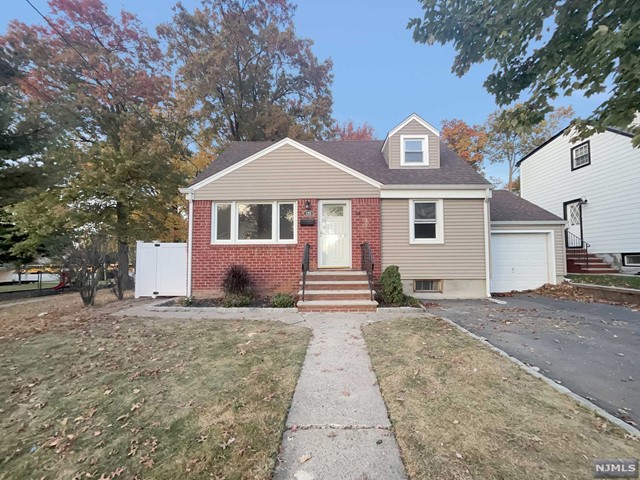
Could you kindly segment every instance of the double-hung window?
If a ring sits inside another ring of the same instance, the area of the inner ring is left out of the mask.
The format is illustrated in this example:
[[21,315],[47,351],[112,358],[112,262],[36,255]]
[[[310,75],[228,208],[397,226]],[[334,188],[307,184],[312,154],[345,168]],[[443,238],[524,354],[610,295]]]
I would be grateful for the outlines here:
[[589,141],[588,141],[576,146],[571,149],[571,169],[574,170],[584,167],[590,164],[590,145]]
[[296,243],[296,203],[289,201],[282,202],[217,202],[213,203],[212,227],[212,243]]
[[423,166],[428,165],[427,144],[427,136],[411,136],[401,135],[401,165],[411,166],[414,165]]
[[410,243],[443,243],[444,236],[443,207],[442,200],[412,200],[410,203]]

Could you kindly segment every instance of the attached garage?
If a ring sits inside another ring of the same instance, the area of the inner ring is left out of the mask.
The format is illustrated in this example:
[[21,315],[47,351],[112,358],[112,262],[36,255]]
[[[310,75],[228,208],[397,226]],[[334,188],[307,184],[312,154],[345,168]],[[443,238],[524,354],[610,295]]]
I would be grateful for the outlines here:
[[495,191],[491,200],[491,238],[490,287],[491,293],[497,293],[535,289],[547,283],[555,284],[563,282],[566,271],[566,265],[564,245],[564,220],[537,206],[509,192],[503,191]]
[[555,283],[555,264],[553,254],[553,233],[493,231],[491,237],[491,292],[508,292],[514,290],[520,291],[538,288],[546,283]]

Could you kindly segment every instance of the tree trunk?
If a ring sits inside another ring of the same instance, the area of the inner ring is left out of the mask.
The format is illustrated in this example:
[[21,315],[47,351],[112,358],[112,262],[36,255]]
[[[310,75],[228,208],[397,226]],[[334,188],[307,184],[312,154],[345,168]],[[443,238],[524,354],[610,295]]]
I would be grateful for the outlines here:
[[116,295],[118,299],[122,300],[124,296],[124,291],[133,288],[133,283],[129,275],[129,249],[127,241],[125,237],[125,233],[127,229],[127,220],[126,209],[119,201],[116,205],[117,225],[117,247],[118,245],[117,260],[118,266],[115,273],[116,291]]

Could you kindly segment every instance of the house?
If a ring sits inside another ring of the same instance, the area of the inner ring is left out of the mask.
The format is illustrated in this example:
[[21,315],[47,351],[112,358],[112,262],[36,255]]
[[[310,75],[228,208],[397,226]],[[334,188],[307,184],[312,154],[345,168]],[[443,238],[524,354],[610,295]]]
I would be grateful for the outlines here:
[[[399,265],[405,293],[421,298],[482,298],[494,291],[532,288],[562,280],[565,273],[563,242],[559,241],[564,220],[504,191],[493,195],[493,186],[441,142],[438,130],[414,113],[389,132],[384,141],[295,141],[287,138],[277,142],[234,142],[183,191],[189,200],[188,294],[202,297],[219,295],[224,272],[230,264],[246,265],[259,293],[301,292],[304,280],[304,300],[297,304],[301,310],[349,309],[365,310],[374,308],[367,276],[369,252],[373,259],[372,277],[375,283],[386,266]],[[301,276],[307,254],[309,273]]]
[[640,271],[640,178],[640,149],[632,147],[632,135],[624,131],[610,128],[605,131],[591,136],[588,140],[573,142],[571,132],[565,129],[535,149],[519,161],[522,197],[567,220],[568,226],[565,236],[569,271],[576,273],[614,273],[618,271],[633,273]]

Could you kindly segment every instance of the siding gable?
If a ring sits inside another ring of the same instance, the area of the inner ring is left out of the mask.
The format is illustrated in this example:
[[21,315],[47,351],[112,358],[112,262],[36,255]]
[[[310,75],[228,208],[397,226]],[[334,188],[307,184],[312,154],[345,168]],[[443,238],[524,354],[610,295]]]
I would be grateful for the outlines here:
[[378,197],[380,189],[290,144],[286,143],[276,149],[197,189],[195,193],[196,200],[266,200],[312,198],[321,198],[325,199]]
[[[386,154],[388,159],[389,167],[393,169],[397,168],[410,169],[440,168],[440,153],[439,136],[429,129],[424,126],[416,120],[412,120],[388,137],[386,146],[387,148]],[[429,166],[407,166],[401,165],[401,135],[412,135],[427,136],[428,150]]]

